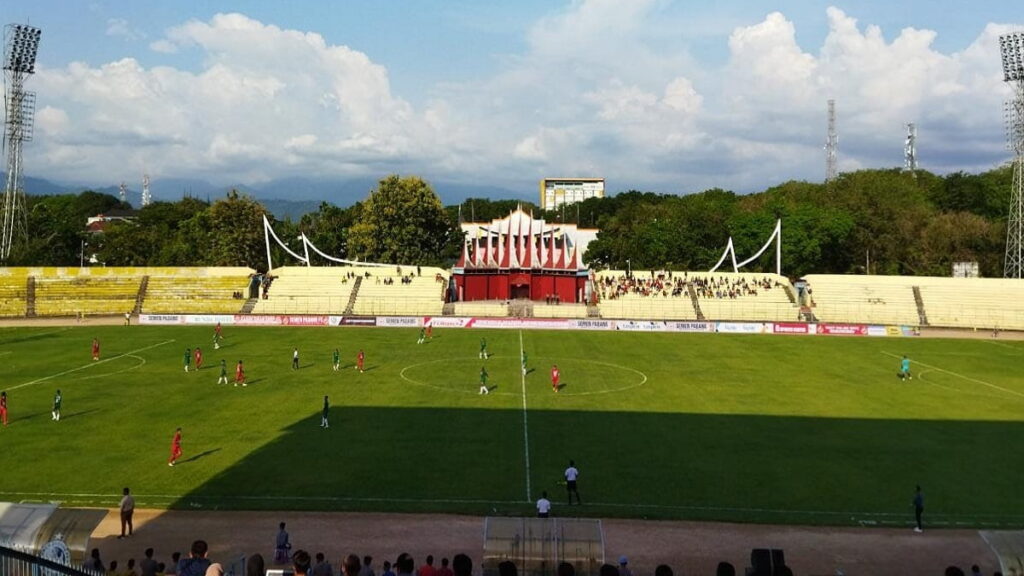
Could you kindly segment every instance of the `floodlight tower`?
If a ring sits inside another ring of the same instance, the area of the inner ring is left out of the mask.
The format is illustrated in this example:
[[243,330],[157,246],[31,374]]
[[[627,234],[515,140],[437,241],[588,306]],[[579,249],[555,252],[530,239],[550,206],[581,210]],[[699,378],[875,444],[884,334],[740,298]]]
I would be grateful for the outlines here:
[[838,136],[836,131],[835,100],[829,98],[828,103],[828,128],[827,139],[825,147],[826,163],[826,174],[825,181],[828,182],[835,179],[838,176],[837,163]]
[[126,184],[123,180],[119,186],[119,198],[121,202],[126,202],[127,196],[127,189]]
[[1024,31],[1000,36],[1000,45],[1004,79],[1012,87],[1013,95],[1005,104],[1005,116],[1009,149],[1014,153],[1011,197],[1007,227],[1007,239],[1004,266],[1004,277],[1021,279],[1024,266],[1024,252],[1022,252],[1022,216],[1024,216],[1024,200],[1021,193],[1024,188]]
[[5,120],[3,140],[3,149],[6,154],[6,182],[3,195],[2,224],[0,228],[0,263],[6,263],[15,241],[27,237],[27,229],[24,188],[22,182],[22,143],[31,141],[35,100],[35,93],[24,91],[24,81],[35,72],[35,63],[41,32],[39,28],[17,24],[8,24],[4,30],[4,42],[5,48],[3,62],[5,93]]
[[907,137],[905,141],[904,152],[905,160],[904,171],[915,172],[918,167],[916,152],[916,126],[913,122],[906,124],[907,132]]
[[148,174],[143,174],[143,185],[141,203],[142,207],[148,206],[152,201],[150,189],[150,179]]

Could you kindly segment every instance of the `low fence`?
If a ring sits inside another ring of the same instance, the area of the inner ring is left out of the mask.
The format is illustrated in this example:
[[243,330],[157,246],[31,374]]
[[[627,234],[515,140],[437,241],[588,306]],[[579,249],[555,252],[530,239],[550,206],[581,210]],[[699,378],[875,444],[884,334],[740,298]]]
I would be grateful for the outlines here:
[[[0,546],[0,573],[4,576],[102,576],[100,573],[72,567],[56,561],[36,556],[5,547]],[[65,559],[70,560],[69,553]],[[58,550],[57,555],[61,555]]]

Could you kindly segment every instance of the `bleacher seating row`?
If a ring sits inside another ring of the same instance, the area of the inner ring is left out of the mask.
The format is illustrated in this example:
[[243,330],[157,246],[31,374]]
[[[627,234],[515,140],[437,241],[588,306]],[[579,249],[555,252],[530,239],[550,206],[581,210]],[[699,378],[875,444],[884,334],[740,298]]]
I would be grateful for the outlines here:
[[29,285],[35,288],[31,298],[35,316],[121,315],[135,310],[144,280],[148,284],[142,304],[141,313],[236,313],[240,311],[253,270],[241,267],[122,267],[63,268],[55,267],[0,268],[0,317],[24,316],[29,313]]
[[[179,267],[91,268],[0,268],[0,317],[26,316],[31,298],[36,316],[122,314],[135,309],[144,279],[148,278],[140,311],[144,313],[240,313],[254,270],[228,267],[190,268]],[[826,275],[807,275],[809,308],[819,322],[924,325],[942,327],[1024,330],[1024,282],[1012,279]],[[798,321],[801,311],[792,285],[786,277],[762,273],[644,272],[628,275],[622,270],[596,271],[599,313],[602,318],[673,320]],[[260,298],[251,312],[269,314],[335,314],[433,316],[442,314],[449,273],[439,268],[347,267],[294,267],[277,268],[265,298]],[[460,316],[510,316],[507,302],[454,302],[453,313]],[[531,315],[542,318],[586,318],[588,308],[582,304],[542,304],[534,301]]]
[[[284,314],[343,314],[352,305],[350,313],[358,315],[441,315],[444,306],[443,291],[447,285],[448,273],[437,267],[402,268],[361,266],[349,267],[312,267],[294,266],[274,269],[272,282],[265,298],[261,298],[254,309],[253,313]],[[359,288],[352,302],[352,295],[358,280]]]

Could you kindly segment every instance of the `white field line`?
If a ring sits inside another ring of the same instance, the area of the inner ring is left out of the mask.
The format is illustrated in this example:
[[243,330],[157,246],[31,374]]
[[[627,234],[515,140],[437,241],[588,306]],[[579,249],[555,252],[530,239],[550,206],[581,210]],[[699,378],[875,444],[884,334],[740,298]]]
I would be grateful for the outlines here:
[[[239,495],[223,495],[211,496],[184,494],[135,494],[136,500],[144,504],[156,501],[175,501],[188,500],[196,507],[202,507],[201,501],[271,501],[376,503],[393,502],[411,504],[458,504],[523,505],[522,501],[495,500],[476,498],[457,499],[451,498],[396,498],[388,496],[379,497]],[[869,520],[875,524],[912,525],[912,514],[905,512],[886,512],[732,507],[722,506],[672,505],[602,502],[593,502],[583,506],[591,508],[613,508],[643,510],[663,510],[810,516],[818,517],[835,516],[862,522]],[[1,496],[13,501],[15,496],[26,502],[70,501],[71,498],[84,503],[109,502],[115,505],[121,497],[117,494],[38,492],[0,492]],[[928,525],[951,525],[998,524],[1000,519],[1007,524],[1014,520],[1016,525],[1024,521],[1024,514],[996,514],[987,513],[968,515],[930,515]]]
[[527,403],[526,384],[525,379],[526,375],[522,367],[522,361],[524,350],[522,330],[519,331],[520,349],[520,369],[522,392],[522,411],[523,417],[524,451],[525,467],[526,479],[526,501],[531,502],[531,477],[529,446],[527,411]]
[[102,360],[92,362],[88,364],[61,372],[56,374],[21,384],[8,388],[8,390],[14,390],[40,383],[65,375],[96,366],[140,352],[168,344],[176,341],[172,339],[163,342],[138,349]]
[[[1009,389],[987,382],[935,366],[917,361],[912,361],[913,363],[969,381],[976,383],[1013,395],[1024,398],[1024,393]],[[892,353],[883,351],[882,354],[898,359],[902,356]]]

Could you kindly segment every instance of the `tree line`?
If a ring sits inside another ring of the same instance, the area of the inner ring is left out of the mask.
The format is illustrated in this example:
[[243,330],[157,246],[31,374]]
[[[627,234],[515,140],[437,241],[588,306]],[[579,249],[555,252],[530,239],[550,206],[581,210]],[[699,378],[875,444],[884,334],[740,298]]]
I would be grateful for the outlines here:
[[[522,200],[474,198],[445,207],[427,182],[417,177],[387,176],[363,200],[345,208],[325,202],[296,221],[275,219],[259,201],[233,190],[213,203],[193,198],[154,203],[140,210],[135,222],[110,222],[102,233],[85,232],[86,217],[129,207],[110,195],[89,191],[75,195],[29,196],[27,206],[28,238],[13,250],[8,265],[73,266],[92,255],[108,266],[245,266],[264,271],[266,259],[262,219],[266,214],[279,238],[301,254],[300,233],[328,255],[354,260],[410,264],[450,266],[458,257],[461,247],[460,221],[490,222],[519,207],[550,223],[566,223],[601,229],[584,258],[595,267],[646,269],[707,270],[720,258],[731,236],[739,261],[760,250],[780,218],[783,226],[782,266],[784,274],[832,273],[924,275],[949,276],[954,261],[978,261],[982,276],[1000,276],[1002,272],[1012,168],[1007,165],[981,174],[954,173],[942,177],[924,171],[868,170],[847,173],[828,183],[787,182],[757,193],[742,195],[717,188],[683,196],[634,190],[549,211]],[[750,271],[774,271],[774,249],[744,268]],[[272,242],[274,264],[295,261]]]

